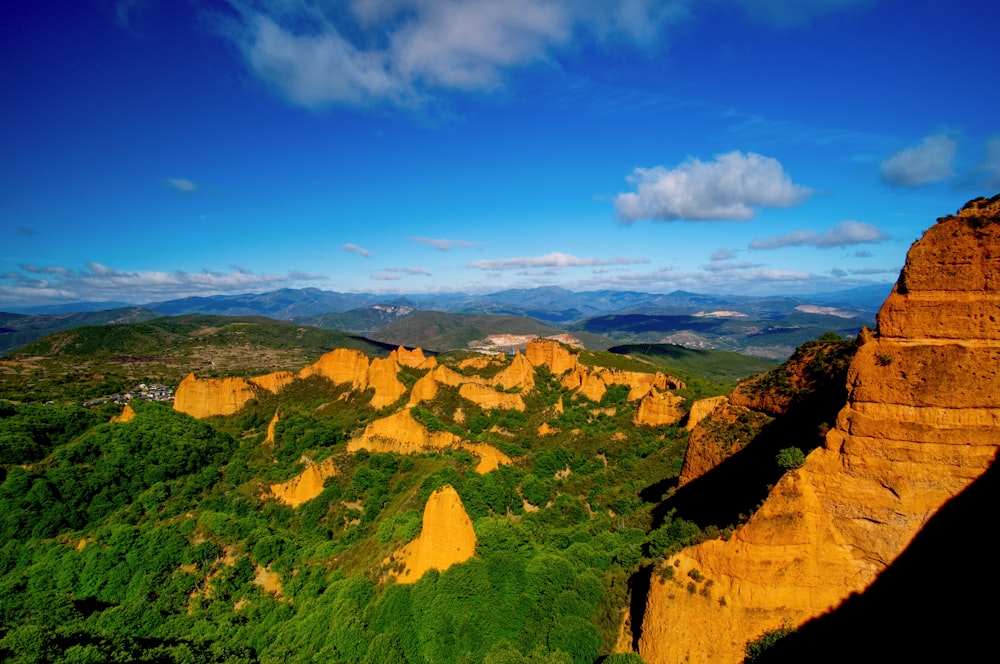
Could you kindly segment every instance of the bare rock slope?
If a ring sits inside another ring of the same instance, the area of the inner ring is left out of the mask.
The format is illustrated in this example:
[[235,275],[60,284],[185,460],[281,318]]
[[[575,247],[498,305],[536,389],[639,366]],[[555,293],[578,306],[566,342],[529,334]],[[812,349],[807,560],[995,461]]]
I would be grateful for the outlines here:
[[863,332],[848,371],[848,398],[823,446],[810,453],[803,467],[785,474],[753,517],[728,540],[707,541],[672,556],[653,576],[639,643],[640,654],[649,663],[743,661],[745,644],[771,629],[799,625],[841,604],[850,594],[862,591],[903,552],[927,520],[991,466],[1000,440],[1000,197],[972,201],[956,215],[940,219],[911,248],[898,282],[879,314],[877,332]]

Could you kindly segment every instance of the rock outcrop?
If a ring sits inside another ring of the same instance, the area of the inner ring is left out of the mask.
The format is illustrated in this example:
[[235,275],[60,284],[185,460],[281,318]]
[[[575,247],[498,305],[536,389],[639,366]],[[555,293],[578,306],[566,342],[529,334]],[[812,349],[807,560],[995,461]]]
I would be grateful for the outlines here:
[[527,392],[534,388],[534,366],[529,362],[525,356],[518,352],[513,357],[511,364],[495,376],[492,381],[493,385],[498,386],[505,390],[518,389],[522,392]]
[[360,351],[348,349],[336,349],[323,355],[314,363],[301,370],[298,375],[299,378],[307,378],[313,375],[318,375],[326,378],[335,384],[348,384],[357,390],[363,390],[367,388],[368,380],[369,358]]
[[428,401],[432,400],[436,397],[438,390],[437,383],[434,376],[434,371],[429,371],[416,381],[412,388],[407,406],[412,407],[419,404],[424,401]]
[[368,369],[367,384],[376,391],[371,400],[370,405],[377,410],[393,404],[406,393],[406,387],[397,377],[399,366],[392,357],[383,359],[373,359]]
[[199,379],[192,373],[181,381],[175,393],[173,408],[199,419],[219,415],[230,415],[237,412],[248,402],[255,397],[254,386],[244,378],[235,377],[216,379]]
[[559,376],[576,368],[578,361],[577,355],[569,351],[565,346],[554,340],[537,339],[528,343],[525,353],[527,360],[534,366],[546,366],[554,376]]
[[693,430],[702,420],[713,412],[718,407],[728,401],[728,397],[724,396],[717,396],[696,400],[692,405],[688,415],[688,420],[685,428],[689,431]]
[[659,393],[654,390],[641,399],[637,410],[635,420],[636,424],[650,426],[670,426],[681,420],[685,414],[683,407],[683,398],[668,392]]
[[742,662],[745,644],[771,629],[800,624],[841,604],[850,594],[862,591],[903,552],[929,517],[988,468],[1000,447],[1000,260],[1000,198],[974,200],[955,216],[940,219],[910,250],[899,280],[879,314],[877,333],[863,332],[847,373],[848,398],[823,446],[810,453],[803,467],[784,474],[760,508],[728,541],[710,540],[679,552],[654,572],[641,631],[639,653],[648,662]]
[[275,441],[275,437],[276,427],[279,421],[279,413],[277,409],[269,422],[266,432],[264,443],[268,445],[274,445]]
[[526,407],[522,397],[519,393],[513,393],[501,392],[491,387],[474,383],[464,383],[459,388],[459,395],[486,410],[503,409],[524,411]]
[[418,368],[422,366],[427,359],[421,348],[416,348],[411,351],[409,351],[402,346],[400,346],[390,354],[390,358],[396,361],[399,365],[411,368]]
[[312,463],[294,478],[285,482],[274,484],[269,487],[271,495],[278,500],[294,508],[320,495],[323,491],[325,479],[336,475],[338,471],[334,465],[332,459],[327,459],[319,463]]
[[430,569],[443,571],[456,564],[466,561],[475,555],[477,540],[471,521],[457,492],[452,486],[448,485],[434,491],[429,498],[424,510],[421,531],[417,538],[395,553],[386,562],[391,566],[402,570],[390,572],[397,582],[405,584],[414,583]]
[[251,382],[271,392],[276,394],[295,379],[295,374],[288,371],[280,371],[249,378]]
[[136,417],[136,412],[131,405],[126,403],[119,415],[112,417],[111,422],[116,423],[124,423],[130,421]]

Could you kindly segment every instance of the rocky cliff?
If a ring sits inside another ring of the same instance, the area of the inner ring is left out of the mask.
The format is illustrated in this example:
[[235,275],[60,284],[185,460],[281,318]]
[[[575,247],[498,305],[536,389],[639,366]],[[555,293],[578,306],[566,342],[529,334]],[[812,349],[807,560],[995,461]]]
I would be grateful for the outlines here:
[[325,479],[336,475],[338,471],[334,465],[332,459],[327,459],[319,463],[310,463],[300,474],[285,482],[269,485],[270,492],[273,497],[293,508],[318,496],[323,491]]
[[453,565],[466,561],[474,555],[477,543],[472,523],[456,490],[449,485],[435,490],[429,498],[424,511],[420,535],[385,561],[398,571],[389,572],[400,583],[414,583],[430,569],[442,571]]
[[196,418],[202,418],[218,415],[229,415],[237,412],[255,396],[254,387],[245,379],[236,377],[216,379],[199,379],[192,373],[181,381],[175,393],[174,409],[188,414]]
[[839,605],[853,593],[862,591],[901,554],[923,525],[947,500],[959,493],[990,466],[1000,445],[1000,284],[1000,198],[973,201],[956,215],[940,219],[910,250],[899,281],[879,314],[877,333],[863,332],[847,373],[848,397],[823,445],[808,455],[805,465],[784,475],[752,518],[727,541],[710,540],[670,557],[653,575],[639,640],[640,655],[651,664],[674,662],[737,662],[743,660],[745,644],[771,629],[800,624]]

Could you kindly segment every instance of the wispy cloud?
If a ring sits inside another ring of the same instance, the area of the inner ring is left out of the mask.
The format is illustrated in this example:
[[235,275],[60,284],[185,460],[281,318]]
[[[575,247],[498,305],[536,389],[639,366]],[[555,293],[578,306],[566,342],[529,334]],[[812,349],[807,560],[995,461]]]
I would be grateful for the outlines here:
[[289,279],[296,281],[320,281],[330,279],[327,275],[308,273],[296,270],[292,270],[288,274]]
[[423,268],[404,267],[400,268],[386,268],[384,272],[402,274],[412,276],[432,276],[432,272]]
[[893,186],[916,187],[945,180],[955,176],[952,164],[957,148],[957,142],[946,134],[937,134],[925,138],[919,145],[899,151],[881,163],[881,175],[882,181]]
[[724,261],[736,258],[737,252],[725,248],[721,248],[712,253],[710,256],[710,261]]
[[348,243],[342,246],[342,250],[346,252],[353,253],[366,258],[370,258],[374,255],[368,250],[353,243]]
[[648,258],[637,258],[615,257],[610,259],[590,258],[583,258],[558,252],[554,252],[541,256],[508,258],[502,259],[473,261],[465,265],[488,271],[523,270],[527,269],[546,268],[588,267],[599,266],[641,264],[650,262]]
[[395,273],[383,272],[372,274],[370,278],[374,280],[383,281],[397,281],[403,278],[401,275]]
[[861,258],[871,258],[874,254],[870,251],[864,250],[854,252],[854,257]]
[[891,237],[872,224],[850,220],[840,222],[830,229],[823,232],[818,232],[811,230],[801,230],[778,236],[750,241],[749,248],[757,250],[796,246],[810,246],[822,249],[869,243],[879,243]]
[[167,185],[178,191],[185,192],[193,192],[199,189],[197,184],[189,179],[179,178],[171,178],[166,180]]
[[621,193],[614,199],[618,219],[626,224],[641,220],[663,221],[686,220],[748,220],[754,217],[754,207],[790,207],[800,204],[811,195],[812,189],[793,183],[778,160],[758,154],[735,151],[717,156],[714,161],[706,162],[691,158],[672,169],[662,167],[638,168],[626,179],[637,188],[635,192]]
[[72,269],[62,266],[48,266],[20,265],[20,271],[0,275],[0,301],[11,303],[37,304],[51,302],[76,301],[122,301],[141,303],[199,295],[210,295],[268,290],[282,286],[302,277],[301,273],[285,275],[271,274],[257,274],[244,268],[232,268],[228,273],[206,269],[196,272],[181,271],[124,271],[96,262],[89,262],[84,269]]
[[986,176],[984,185],[992,192],[1000,188],[1000,136],[996,136],[989,139],[986,144],[986,155],[980,166],[981,170],[984,171]]
[[20,235],[30,239],[34,239],[42,234],[38,231],[29,227],[24,226],[20,226],[16,228],[16,232]]
[[429,245],[440,251],[448,251],[458,248],[482,248],[484,245],[480,242],[467,241],[463,240],[441,239],[422,237],[409,237],[408,240],[418,243]]
[[666,26],[688,19],[692,3],[687,0],[666,3],[638,0],[619,3],[583,2],[576,0],[361,0],[335,5],[301,2],[262,3],[251,0],[228,0],[238,17],[218,30],[238,46],[251,70],[292,102],[304,106],[391,104],[406,107],[418,106],[446,91],[491,91],[503,86],[509,71],[550,60],[559,49],[572,47],[579,39],[622,42],[645,47],[658,41]]
[[713,272],[717,272],[739,270],[744,270],[763,267],[763,265],[758,263],[744,262],[735,263],[733,262],[721,262],[713,262],[703,267],[706,271]]

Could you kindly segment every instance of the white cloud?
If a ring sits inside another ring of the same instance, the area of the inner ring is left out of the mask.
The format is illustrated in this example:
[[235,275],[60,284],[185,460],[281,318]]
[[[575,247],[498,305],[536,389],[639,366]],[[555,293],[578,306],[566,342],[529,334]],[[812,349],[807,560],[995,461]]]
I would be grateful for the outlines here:
[[702,268],[710,272],[716,272],[740,270],[744,270],[762,267],[762,264],[757,263],[745,262],[733,263],[735,262],[723,262],[712,262]]
[[[0,302],[35,305],[58,301],[122,301],[142,303],[199,295],[205,296],[220,294],[272,290],[300,277],[271,274],[257,274],[243,268],[233,268],[228,272],[220,272],[206,269],[198,272],[177,271],[122,271],[97,262],[89,262],[85,269],[75,270],[60,266],[39,267],[28,265],[21,265],[22,272],[5,274],[0,279],[9,283],[0,285]],[[46,275],[44,279],[28,276],[33,274]]]
[[288,274],[289,279],[296,281],[320,281],[330,279],[327,275],[308,273],[296,270],[291,270]]
[[476,242],[461,240],[441,239],[422,237],[408,237],[410,241],[429,245],[440,251],[449,251],[456,248],[482,248],[484,245],[480,242]]
[[749,249],[772,249],[793,246],[810,246],[823,249],[859,244],[872,243],[879,243],[891,237],[872,224],[849,220],[840,222],[830,229],[820,233],[810,230],[795,231],[784,235],[754,240],[749,244]]
[[342,250],[346,252],[353,253],[366,258],[370,258],[373,254],[368,250],[353,243],[348,243],[342,246]]
[[957,149],[957,141],[944,134],[938,134],[927,137],[917,146],[899,151],[881,163],[881,177],[883,182],[894,186],[915,187],[945,180],[955,176],[951,163]]
[[198,190],[198,185],[189,179],[179,178],[166,179],[167,185],[181,192],[192,192]]
[[239,18],[220,26],[220,32],[237,44],[252,71],[294,103],[313,108],[334,104],[365,105],[386,103],[405,107],[422,104],[442,90],[487,91],[503,86],[508,70],[550,60],[556,50],[571,47],[576,37],[623,41],[640,45],[655,43],[667,24],[687,19],[692,0],[625,0],[613,3],[595,0],[355,0],[349,3],[297,2],[256,2],[252,0],[227,0]]
[[380,273],[372,274],[371,277],[372,279],[382,281],[397,281],[403,278],[398,274],[386,272],[382,272]]
[[726,248],[722,248],[717,250],[711,254],[710,259],[712,261],[721,261],[732,260],[737,256],[737,252]]
[[637,264],[648,263],[650,259],[642,258],[635,258],[615,257],[610,259],[588,258],[582,258],[558,252],[553,252],[546,255],[533,257],[519,257],[503,259],[474,261],[465,265],[489,271],[518,270],[541,268],[557,268]]
[[985,186],[991,190],[989,194],[995,193],[995,190],[1000,189],[1000,136],[996,136],[989,139],[986,144],[986,156],[984,160],[981,164],[981,169],[986,172]]
[[869,258],[873,257],[873,253],[867,250],[862,250],[854,253],[854,256],[858,258]]
[[386,268],[384,272],[404,274],[412,276],[432,276],[432,272],[422,268],[405,267],[401,268]]
[[812,194],[811,189],[793,183],[778,160],[758,154],[735,151],[717,156],[715,161],[705,162],[691,158],[671,170],[660,166],[648,169],[638,167],[628,179],[636,188],[635,192],[621,193],[614,199],[618,217],[625,224],[644,219],[656,221],[691,220],[750,220],[754,215],[753,207],[789,207],[800,204]]

